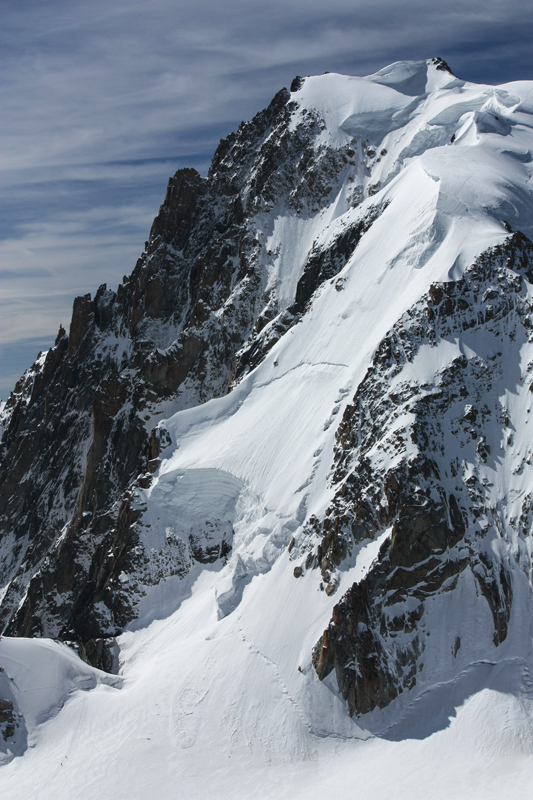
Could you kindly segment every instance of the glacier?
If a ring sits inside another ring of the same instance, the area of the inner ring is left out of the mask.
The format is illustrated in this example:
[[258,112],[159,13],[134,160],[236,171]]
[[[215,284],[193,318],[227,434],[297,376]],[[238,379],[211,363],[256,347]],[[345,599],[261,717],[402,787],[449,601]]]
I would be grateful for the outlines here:
[[206,179],[187,169],[174,176],[139,263],[115,294],[105,287],[75,302],[72,324],[23,376],[2,412],[2,596],[0,786],[4,798],[148,798],[157,793],[194,798],[314,798],[330,790],[340,798],[496,798],[526,796],[533,777],[532,593],[533,439],[529,426],[533,394],[533,83],[480,86],[459,80],[440,59],[397,63],[364,78],[331,74],[297,79],[263,112],[220,144]]

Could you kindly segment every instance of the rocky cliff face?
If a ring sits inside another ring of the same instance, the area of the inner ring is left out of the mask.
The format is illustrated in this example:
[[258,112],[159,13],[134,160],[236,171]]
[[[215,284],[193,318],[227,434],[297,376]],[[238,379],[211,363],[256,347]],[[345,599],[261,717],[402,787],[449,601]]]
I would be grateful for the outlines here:
[[[56,636],[93,649],[94,641],[115,636],[133,616],[118,578],[122,571],[139,571],[152,558],[139,544],[135,524],[141,511],[132,507],[131,485],[148,486],[166,433],[156,427],[158,420],[172,412],[224,395],[230,384],[260,361],[282,331],[291,326],[318,284],[335,272],[320,275],[316,254],[292,311],[281,314],[275,291],[268,289],[260,255],[264,247],[258,218],[282,200],[295,212],[319,213],[350,156],[323,146],[317,156],[314,139],[322,124],[316,113],[310,112],[292,129],[290,94],[282,89],[267,108],[218,145],[207,179],[192,169],[181,169],[169,182],[165,200],[153,224],[146,247],[131,276],[126,278],[115,293],[101,285],[93,299],[89,294],[75,299],[69,334],[60,328],[54,347],[39,358],[18,383],[4,410],[0,516],[3,540],[2,586],[2,624],[9,635]],[[231,537],[213,546],[206,531],[172,553],[148,580],[156,582],[170,574],[185,574],[193,562],[224,561],[231,548]]]
[[[504,245],[485,251],[457,282],[432,284],[427,294],[397,322],[376,351],[373,362],[337,429],[332,483],[338,489],[323,521],[313,520],[309,533],[322,536],[317,548],[309,553],[307,566],[319,566],[326,586],[334,590],[336,575],[357,545],[367,539],[383,538],[376,560],[362,581],[355,583],[334,607],[332,621],[314,650],[313,662],[321,680],[333,670],[351,713],[364,714],[387,705],[400,693],[414,687],[431,645],[432,622],[419,624],[438,596],[455,590],[466,569],[477,594],[486,600],[493,622],[492,640],[497,647],[507,638],[513,595],[514,549],[520,568],[531,574],[530,524],[533,507],[533,494],[529,489],[513,512],[511,499],[494,489],[499,472],[524,470],[523,456],[513,452],[514,431],[526,428],[529,408],[511,411],[506,395],[514,391],[521,347],[533,341],[533,318],[528,296],[533,277],[533,244],[522,234],[512,234]],[[428,380],[420,380],[422,351],[435,351],[439,343],[458,341],[467,334],[471,356],[459,351]],[[462,643],[462,619],[446,631],[448,651],[455,656]],[[533,391],[533,363],[523,367],[524,394]],[[503,542],[512,547],[506,554]]]
[[[188,168],[173,176],[141,259],[115,293],[105,287],[75,301],[69,334],[60,329],[56,342],[20,380],[4,411],[0,484],[2,626],[10,636],[52,636],[71,643],[92,665],[114,669],[120,633],[175,610],[199,574],[217,574],[212,593],[217,619],[247,612],[246,590],[257,576],[276,576],[290,596],[297,591],[308,618],[277,620],[269,647],[296,648],[290,669],[296,673],[301,641],[311,632],[307,667],[371,729],[380,712],[460,674],[466,665],[526,656],[532,593],[533,458],[529,431],[533,389],[533,246],[531,242],[531,134],[527,102],[516,87],[473,87],[458,80],[440,61],[395,65],[363,80],[329,75],[293,82],[291,93],[281,90],[267,109],[219,144],[207,178]],[[501,174],[514,176],[503,192]],[[266,623],[253,629],[258,640]]]

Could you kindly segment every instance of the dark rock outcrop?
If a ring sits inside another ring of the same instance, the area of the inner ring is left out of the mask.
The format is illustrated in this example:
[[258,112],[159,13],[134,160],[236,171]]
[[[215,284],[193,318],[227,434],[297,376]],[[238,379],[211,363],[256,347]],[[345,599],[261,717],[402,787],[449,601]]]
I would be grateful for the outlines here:
[[[490,546],[479,544],[497,539],[508,524],[525,534],[533,507],[531,492],[524,500],[520,519],[504,520],[504,510],[490,501],[490,485],[456,456],[468,456],[472,463],[486,464],[498,442],[507,439],[514,423],[501,404],[502,392],[511,391],[524,379],[510,372],[503,350],[470,356],[460,355],[437,374],[435,384],[419,384],[407,368],[424,348],[434,347],[445,337],[449,340],[477,331],[494,337],[491,341],[508,340],[518,348],[533,336],[527,284],[533,282],[533,245],[522,233],[515,233],[502,245],[483,253],[459,281],[432,285],[426,297],[400,319],[381,344],[337,431],[333,482],[339,486],[332,505],[321,522],[314,517],[308,524],[308,542],[319,541],[308,553],[306,567],[320,566],[323,581],[332,587],[336,571],[343,568],[357,544],[386,534],[375,561],[364,578],[352,586],[334,607],[332,621],[314,649],[313,662],[321,680],[333,671],[351,714],[361,715],[385,706],[406,689],[413,688],[422,665],[426,638],[418,625],[429,598],[454,589],[461,574],[468,569],[489,607],[494,623],[493,640],[496,647],[506,640],[513,598],[511,566],[491,554]],[[448,632],[456,656],[459,630]],[[392,461],[395,467],[379,468]]]
[[148,570],[136,523],[140,512],[132,501],[132,487],[149,485],[160,452],[168,443],[156,422],[165,414],[221,396],[246,370],[236,373],[237,354],[252,346],[261,320],[276,318],[283,329],[282,313],[270,295],[265,296],[263,267],[259,257],[264,248],[256,229],[255,217],[283,196],[294,213],[312,213],[325,202],[345,161],[344,153],[322,148],[317,159],[313,140],[323,125],[316,113],[308,112],[294,129],[290,125],[293,108],[288,90],[281,90],[266,109],[219,143],[206,179],[192,169],[180,169],[169,181],[165,199],[153,224],[146,247],[131,275],[113,292],[103,284],[94,295],[75,298],[69,335],[61,328],[53,348],[39,358],[18,383],[3,412],[4,430],[0,452],[0,519],[3,559],[0,569],[0,582],[6,589],[0,612],[1,627],[12,635],[45,635],[78,643],[79,652],[98,667],[109,663],[101,642],[112,639],[134,615],[131,592],[143,593],[133,577],[126,591],[120,575],[144,574],[143,580],[157,581],[160,574],[185,574],[193,563],[225,562],[231,547],[231,533],[217,531],[214,540],[208,528],[172,545],[174,556],[160,555],[158,568]]

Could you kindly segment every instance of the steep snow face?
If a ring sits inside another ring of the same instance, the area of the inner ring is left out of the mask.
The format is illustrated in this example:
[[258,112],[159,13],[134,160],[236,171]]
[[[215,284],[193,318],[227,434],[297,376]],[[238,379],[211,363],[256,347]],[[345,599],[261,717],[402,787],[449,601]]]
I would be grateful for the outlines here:
[[[260,531],[272,531],[273,540],[268,539],[269,562],[311,515],[322,516],[334,493],[328,478],[338,421],[365,374],[373,353],[405,311],[413,308],[434,283],[460,279],[466,266],[492,244],[503,242],[508,235],[499,214],[502,173],[527,140],[531,146],[531,130],[510,122],[505,145],[494,132],[480,134],[478,145],[463,146],[450,140],[461,126],[455,107],[493,107],[495,97],[502,97],[502,119],[512,117],[510,95],[506,88],[470,86],[425,64],[415,65],[400,64],[367,79],[330,75],[307,79],[293,96],[299,105],[293,116],[293,125],[312,108],[326,123],[317,141],[343,147],[352,141],[345,133],[347,119],[376,110],[375,124],[360,147],[370,151],[376,163],[369,168],[363,188],[376,179],[372,171],[375,167],[384,187],[357,207],[339,213],[338,199],[317,216],[300,220],[275,215],[275,231],[266,248],[280,251],[275,262],[281,266],[275,274],[280,295],[293,299],[305,250],[324,249],[363,216],[370,204],[382,203],[383,210],[334,279],[322,283],[300,320],[271,348],[266,359],[226,397],[179,414],[164,423],[179,449],[167,448],[155,480],[176,468],[213,468],[230,472],[239,478],[265,510],[254,523]],[[462,344],[467,331],[447,330],[406,364],[418,385],[434,385],[438,375],[467,348],[470,357],[490,358],[496,346],[493,333],[482,326],[478,341]],[[517,190],[531,207],[530,162],[521,156]],[[446,143],[435,148],[435,118],[456,118],[458,127],[446,129]],[[405,88],[425,75],[424,92],[413,100]],[[501,391],[513,392],[525,377],[524,371],[501,385]],[[402,129],[392,128],[397,109],[409,109]],[[529,343],[512,355],[527,369]],[[418,155],[405,156],[405,152],[417,138]],[[418,449],[414,446],[390,460],[413,456]],[[342,195],[352,176],[348,173],[338,193]],[[491,274],[483,291],[489,291],[495,276]],[[522,299],[526,313],[529,301],[528,289]],[[387,151],[380,160],[376,145]],[[523,102],[515,95],[513,109]],[[296,276],[288,271],[289,263],[295,266]]]
[[[533,459],[530,412],[533,401],[533,167],[533,85],[525,82],[495,87],[464,83],[436,61],[396,63],[364,79],[331,74],[298,80],[264,123],[248,123],[218,149],[204,193],[212,207],[222,185],[215,224],[209,229],[203,211],[185,224],[171,191],[152,232],[165,224],[175,237],[147,254],[146,269],[164,252],[179,260],[196,235],[228,237],[227,261],[198,247],[187,290],[169,273],[188,299],[167,321],[141,321],[142,335],[166,345],[142,363],[142,351],[120,375],[110,414],[126,414],[120,380],[146,380],[152,392],[162,363],[173,381],[173,360],[196,353],[173,393],[143,401],[135,422],[152,430],[148,462],[124,493],[113,494],[104,513],[87,514],[82,536],[71,521],[27,581],[10,632],[36,630],[78,640],[86,657],[117,646],[123,688],[74,692],[57,716],[32,731],[34,748],[2,769],[7,787],[30,789],[35,773],[50,778],[42,797],[95,797],[99,788],[78,779],[107,764],[109,797],[148,797],[153,787],[194,797],[312,797],[330,789],[348,798],[355,782],[376,797],[452,796],[450,770],[455,772],[463,797],[518,795],[532,778],[533,719],[531,706]],[[78,562],[76,581],[62,579],[68,552]],[[104,537],[101,526],[106,513],[115,526]],[[10,713],[27,715],[16,699]],[[26,642],[27,661],[39,643]],[[146,764],[139,784],[135,764]],[[214,336],[211,350],[197,344]],[[197,326],[178,330],[184,318]],[[211,268],[210,283],[197,288]]]

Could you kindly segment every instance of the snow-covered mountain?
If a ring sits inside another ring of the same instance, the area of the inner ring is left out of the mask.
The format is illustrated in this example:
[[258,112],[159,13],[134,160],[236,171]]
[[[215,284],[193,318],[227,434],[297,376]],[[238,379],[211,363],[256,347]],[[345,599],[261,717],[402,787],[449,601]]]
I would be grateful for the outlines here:
[[532,595],[533,515],[533,192],[533,83],[479,86],[457,79],[439,58],[426,62],[400,62],[364,79],[331,74],[295,80],[262,112],[220,143],[206,179],[190,168],[175,173],[137,266],[114,293],[105,287],[75,301],[70,333],[60,329],[55,345],[23,375],[2,413],[1,542],[2,619],[6,635],[0,642],[0,709],[3,797],[64,798],[109,798],[189,797],[347,797],[520,797],[533,778]]

